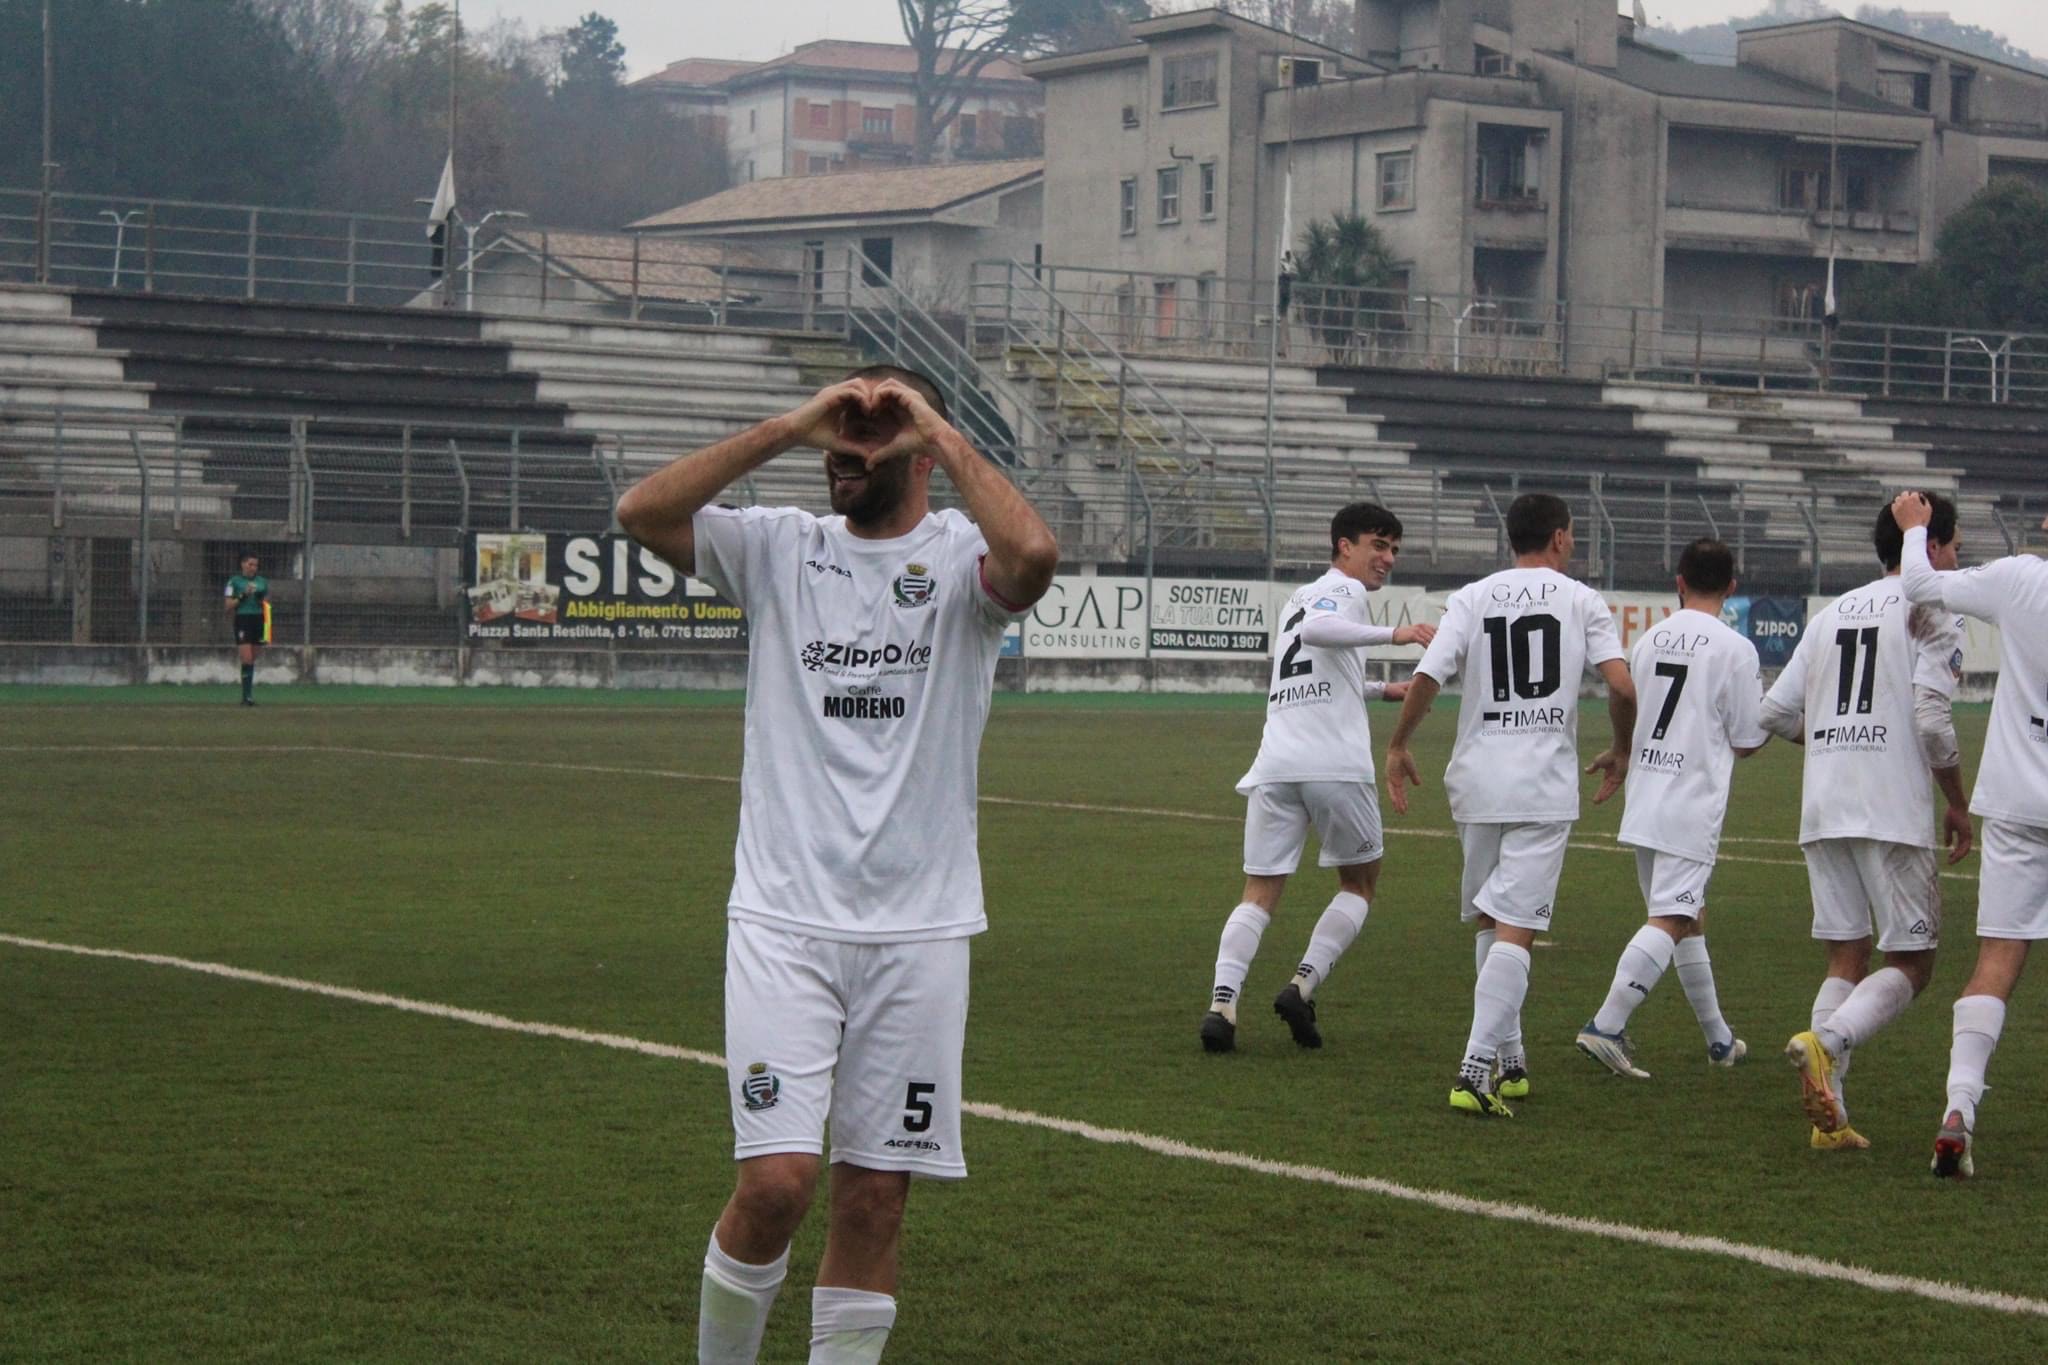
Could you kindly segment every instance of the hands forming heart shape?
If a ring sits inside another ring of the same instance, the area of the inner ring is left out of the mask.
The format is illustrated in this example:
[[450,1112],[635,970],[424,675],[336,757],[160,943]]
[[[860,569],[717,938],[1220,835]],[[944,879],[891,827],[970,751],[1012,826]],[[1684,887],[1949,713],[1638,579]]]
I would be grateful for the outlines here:
[[860,454],[871,462],[907,430],[915,432],[915,424],[902,402],[893,395],[871,392],[847,396],[834,404],[833,411],[840,452]]

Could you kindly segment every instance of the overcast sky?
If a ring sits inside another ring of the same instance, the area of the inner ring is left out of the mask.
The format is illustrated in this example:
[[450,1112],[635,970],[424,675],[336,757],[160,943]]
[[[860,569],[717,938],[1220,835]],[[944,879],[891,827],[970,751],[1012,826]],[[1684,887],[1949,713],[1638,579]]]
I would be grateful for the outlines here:
[[[826,37],[902,42],[897,0],[465,0],[464,17],[472,26],[498,15],[519,19],[535,30],[566,27],[593,9],[618,23],[630,73],[638,77],[685,56],[713,56],[761,60],[776,56],[803,42]],[[2048,57],[2048,3],[2035,0],[1882,0],[1887,6],[1915,10],[1947,10],[1957,21],[1998,31],[2037,57]],[[1644,0],[1652,22],[1667,27],[1687,27],[1762,10],[1764,0]],[[1863,0],[1843,0],[1834,7],[1851,14]],[[1185,0],[1175,0],[1174,8],[1189,7]]]

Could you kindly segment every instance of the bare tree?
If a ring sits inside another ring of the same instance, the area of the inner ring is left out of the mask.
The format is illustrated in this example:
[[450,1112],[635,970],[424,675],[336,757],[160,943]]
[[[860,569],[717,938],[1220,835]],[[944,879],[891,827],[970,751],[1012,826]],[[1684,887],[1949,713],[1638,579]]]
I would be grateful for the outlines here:
[[917,58],[915,93],[915,160],[922,164],[931,162],[941,134],[956,121],[974,83],[991,64],[1014,55],[1019,47],[1011,0],[897,0],[903,31]]
[[259,0],[256,10],[276,20],[291,48],[312,64],[314,71],[326,81],[338,102],[347,107],[360,92],[377,64],[383,22],[368,0]]

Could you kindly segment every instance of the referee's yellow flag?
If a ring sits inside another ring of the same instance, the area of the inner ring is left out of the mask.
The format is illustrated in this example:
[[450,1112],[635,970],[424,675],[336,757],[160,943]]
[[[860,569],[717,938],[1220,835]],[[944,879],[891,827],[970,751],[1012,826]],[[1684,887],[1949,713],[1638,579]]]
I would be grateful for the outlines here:
[[266,600],[262,605],[263,624],[262,633],[262,643],[266,645],[270,643],[272,638],[272,608],[270,603]]

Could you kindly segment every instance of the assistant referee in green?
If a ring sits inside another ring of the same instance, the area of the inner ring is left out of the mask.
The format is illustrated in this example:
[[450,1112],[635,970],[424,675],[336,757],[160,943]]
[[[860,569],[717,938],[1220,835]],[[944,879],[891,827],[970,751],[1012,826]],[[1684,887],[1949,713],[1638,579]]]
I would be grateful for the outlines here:
[[228,580],[225,596],[232,618],[240,665],[241,705],[255,706],[252,694],[256,651],[264,644],[265,604],[268,588],[267,579],[259,573],[259,559],[254,555],[247,555],[241,560],[240,571]]

